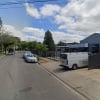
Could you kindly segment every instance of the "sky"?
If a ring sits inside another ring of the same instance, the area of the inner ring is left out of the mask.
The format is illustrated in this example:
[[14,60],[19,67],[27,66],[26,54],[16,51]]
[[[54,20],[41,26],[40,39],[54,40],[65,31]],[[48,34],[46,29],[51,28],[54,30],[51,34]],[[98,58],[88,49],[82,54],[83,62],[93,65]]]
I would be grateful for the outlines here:
[[[6,30],[10,34],[21,38],[21,40],[26,41],[36,41],[43,42],[44,36],[46,31],[49,30],[51,31],[55,43],[57,43],[60,41],[66,41],[67,43],[74,42],[78,42],[81,40],[94,33],[100,33],[100,0],[0,0],[0,16],[3,22],[3,29]],[[11,3],[19,3],[21,2],[25,2],[21,4],[12,4],[11,6]],[[4,4],[8,4],[10,1],[10,5],[2,5]]]

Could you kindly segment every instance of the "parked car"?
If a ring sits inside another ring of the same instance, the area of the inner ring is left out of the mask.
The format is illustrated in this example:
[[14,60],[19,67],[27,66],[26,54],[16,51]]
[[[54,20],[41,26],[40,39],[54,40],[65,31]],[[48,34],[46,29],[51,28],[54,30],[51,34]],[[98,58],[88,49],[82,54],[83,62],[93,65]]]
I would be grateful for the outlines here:
[[25,60],[26,62],[30,62],[37,63],[38,61],[37,57],[36,57],[32,54],[28,54],[27,56],[26,54]]
[[30,55],[33,54],[29,51],[25,51],[23,55],[23,58],[26,59],[27,55]]

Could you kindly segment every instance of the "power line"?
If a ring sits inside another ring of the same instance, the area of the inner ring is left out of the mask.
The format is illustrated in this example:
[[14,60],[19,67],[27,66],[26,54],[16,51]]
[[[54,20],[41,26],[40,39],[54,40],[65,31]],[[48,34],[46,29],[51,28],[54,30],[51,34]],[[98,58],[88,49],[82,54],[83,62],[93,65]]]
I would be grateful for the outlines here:
[[[22,5],[26,3],[27,3],[31,4],[39,2],[38,3],[48,2],[52,2],[53,4],[54,1],[58,1],[58,2],[55,3],[57,4],[61,4],[59,1],[59,0],[38,0],[36,1],[37,0],[33,1],[29,2],[31,1],[24,2],[26,1],[13,2],[10,2],[0,3],[0,9],[4,9],[15,8],[22,8],[24,6],[19,7],[15,7],[16,6],[14,5],[20,6],[18,5]],[[65,3],[67,2],[62,2]],[[13,7],[10,6],[15,6]],[[4,7],[5,6],[7,7]]]
[[24,1],[16,2],[12,2],[0,3],[0,6],[4,6],[15,5],[23,4],[28,3],[29,3],[42,2],[48,2],[55,1],[59,1],[57,0],[36,0],[38,1],[33,1],[29,2],[31,1],[26,2]]

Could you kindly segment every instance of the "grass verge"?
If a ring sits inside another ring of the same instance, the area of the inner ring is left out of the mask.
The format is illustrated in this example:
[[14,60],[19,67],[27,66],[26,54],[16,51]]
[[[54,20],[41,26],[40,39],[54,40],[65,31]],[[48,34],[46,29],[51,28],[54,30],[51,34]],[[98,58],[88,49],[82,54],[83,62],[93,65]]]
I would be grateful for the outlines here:
[[0,53],[0,57],[4,56],[6,54]]

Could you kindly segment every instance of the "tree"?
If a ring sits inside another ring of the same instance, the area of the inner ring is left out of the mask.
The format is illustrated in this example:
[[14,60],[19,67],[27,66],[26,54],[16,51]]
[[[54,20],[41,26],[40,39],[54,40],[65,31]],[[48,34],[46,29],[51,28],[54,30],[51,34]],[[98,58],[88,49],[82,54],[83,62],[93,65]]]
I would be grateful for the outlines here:
[[37,43],[36,48],[36,49],[38,52],[38,54],[42,56],[44,52],[46,52],[48,50],[47,45],[41,43]]
[[44,39],[43,44],[46,44],[49,51],[54,51],[55,49],[55,45],[52,35],[52,33],[48,30],[49,31],[45,32],[45,36]]
[[21,41],[20,46],[21,49],[23,50],[28,49],[28,42],[24,41]]
[[12,36],[13,35],[9,35],[10,33],[3,29],[2,28],[3,24],[2,26],[2,20],[0,16],[0,51],[1,49],[3,53],[4,50],[6,54],[6,52],[8,47],[14,48],[15,47],[20,43],[20,38]]
[[30,41],[32,42],[28,42],[28,49],[32,51],[36,51],[36,47],[37,43],[36,41]]
[[2,25],[2,20],[0,16],[0,31],[1,33]]
[[19,37],[13,37],[14,45],[15,49],[18,49],[16,50],[20,49],[20,45],[21,41]]
[[[2,20],[0,16],[0,39],[1,41],[2,29]],[[3,46],[0,42],[0,51],[4,50],[3,49]]]
[[14,37],[10,35],[6,34],[2,34],[0,37],[1,37],[1,41],[0,42],[3,46],[5,53],[6,55],[7,48],[10,46],[14,46],[15,42]]

